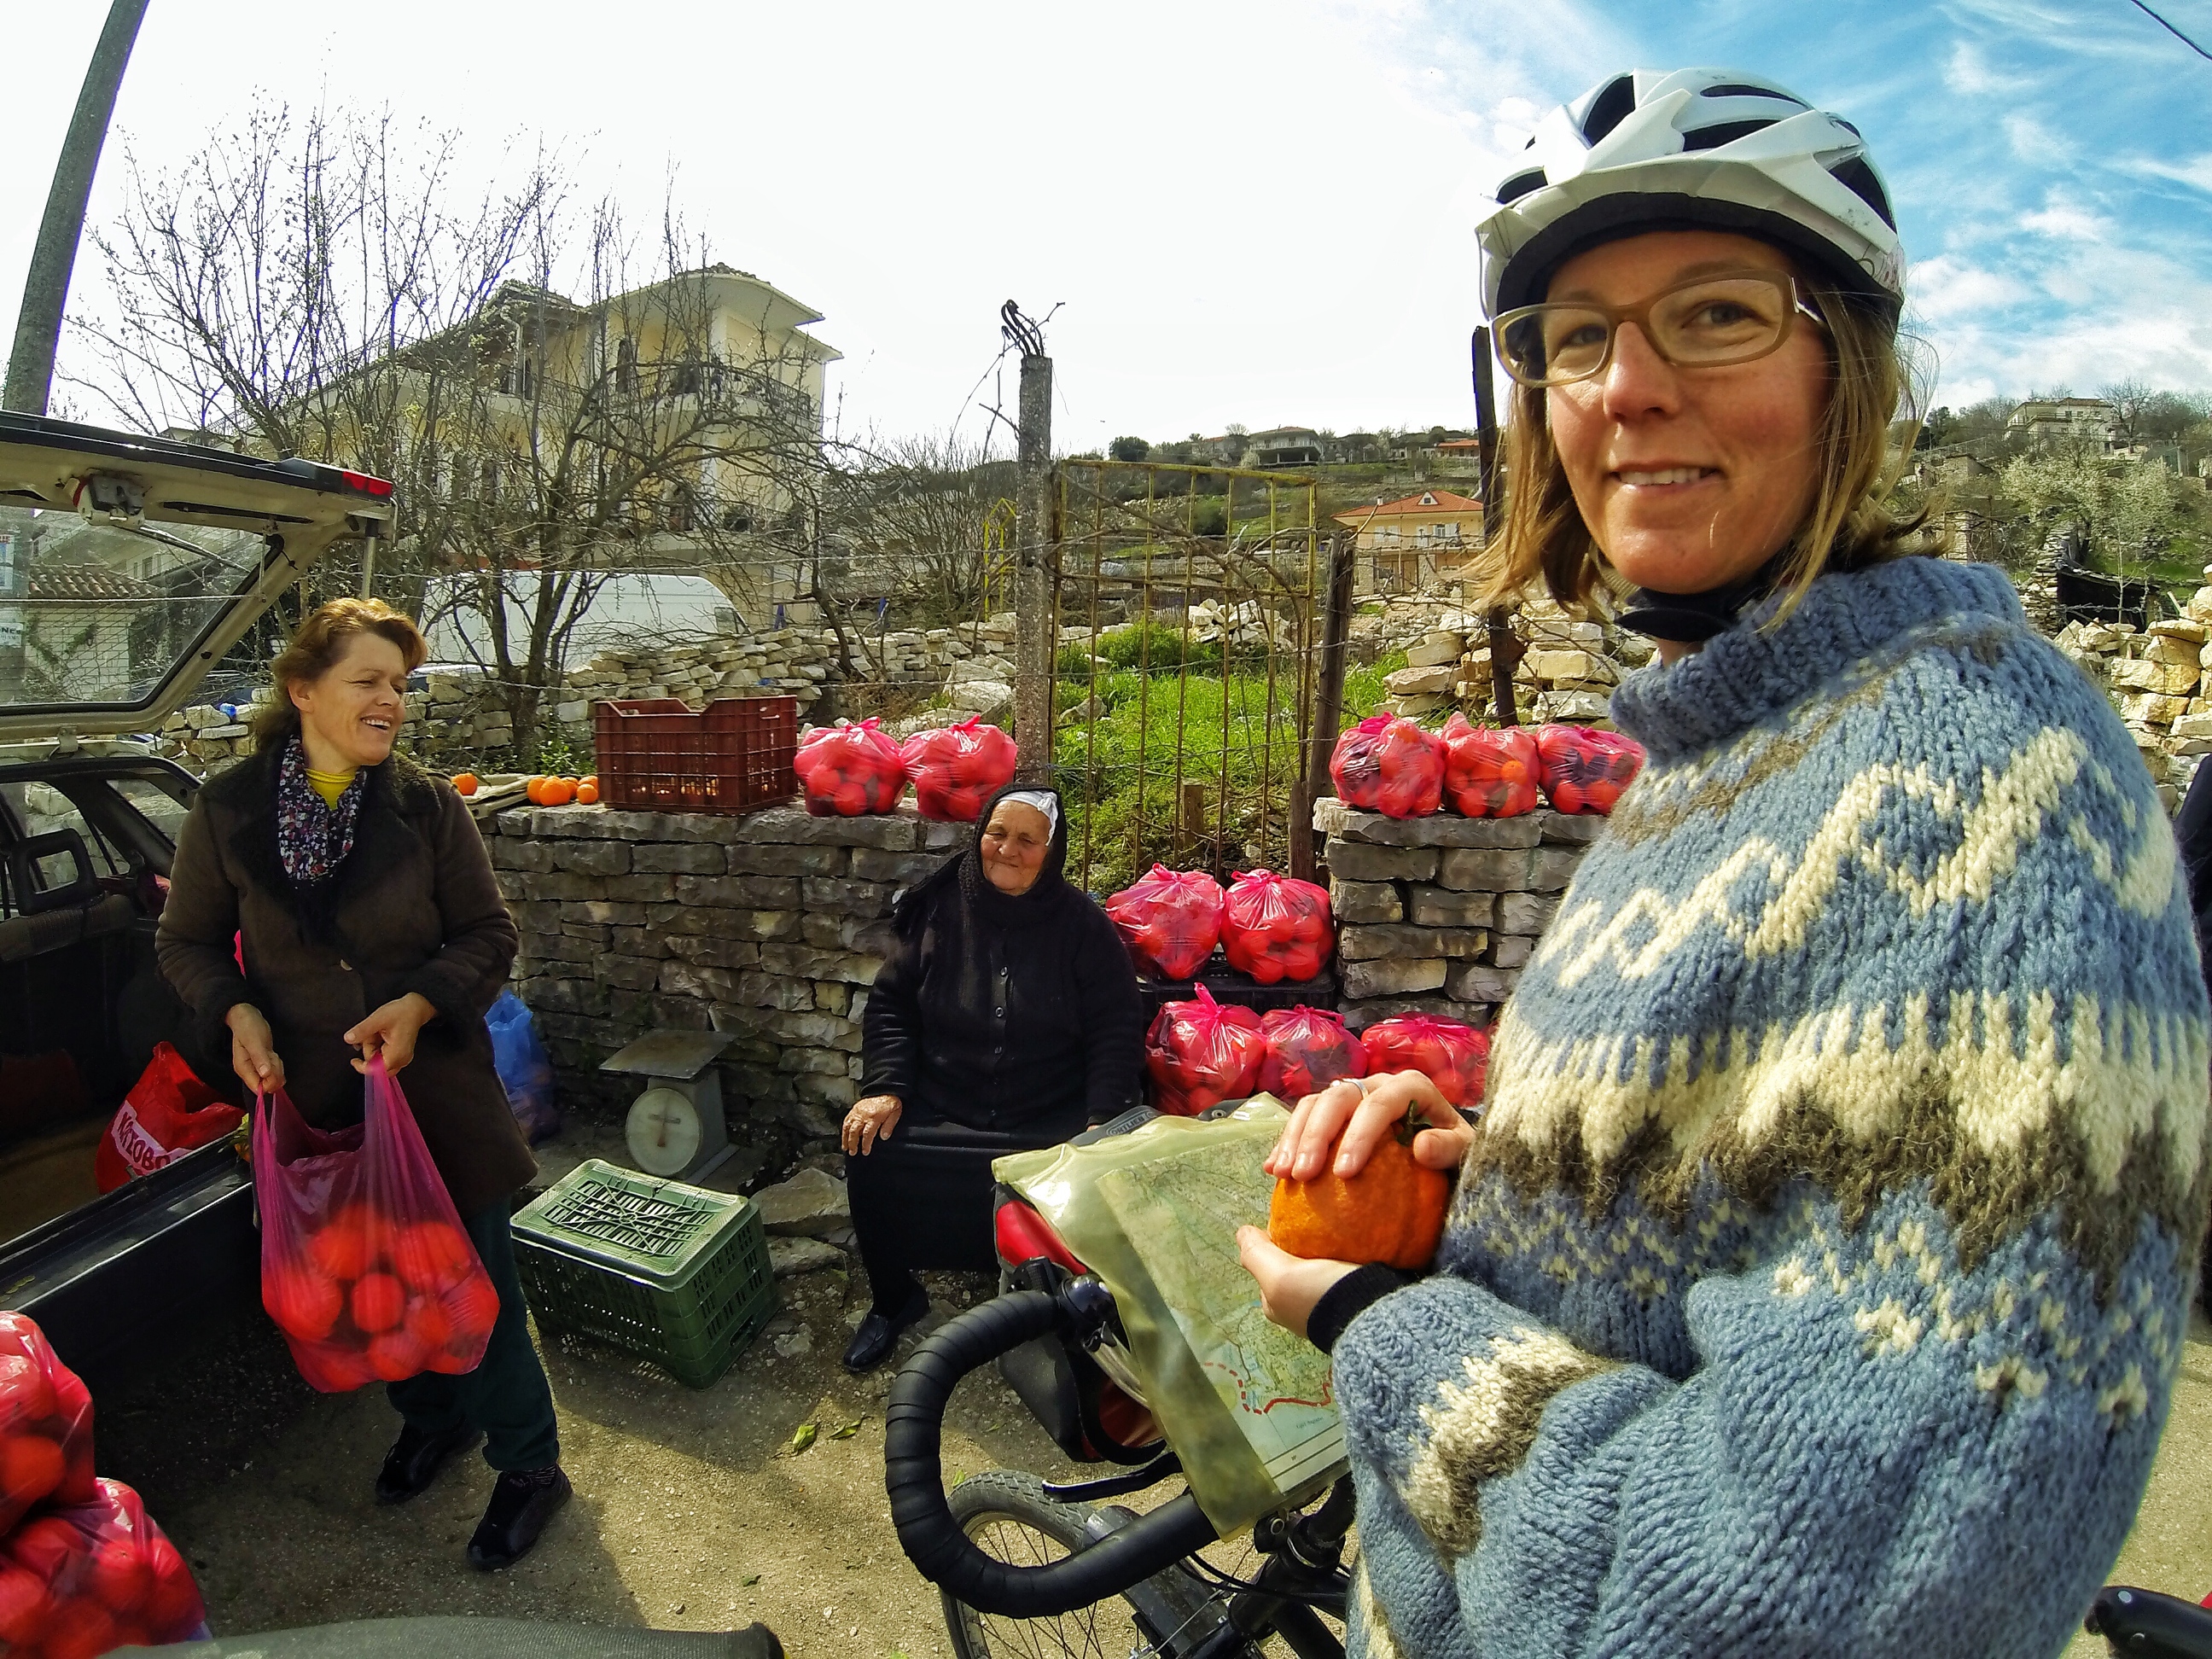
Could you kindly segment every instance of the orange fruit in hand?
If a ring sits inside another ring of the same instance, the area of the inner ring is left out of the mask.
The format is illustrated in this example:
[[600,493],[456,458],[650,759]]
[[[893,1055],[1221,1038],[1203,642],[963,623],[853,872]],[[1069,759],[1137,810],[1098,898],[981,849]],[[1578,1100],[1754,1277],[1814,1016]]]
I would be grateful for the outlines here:
[[1443,1228],[1451,1191],[1448,1176],[1415,1162],[1411,1142],[1425,1125],[1410,1111],[1395,1134],[1380,1142],[1360,1172],[1348,1179],[1334,1174],[1334,1148],[1324,1174],[1311,1181],[1278,1180],[1271,1201],[1267,1236],[1280,1248],[1295,1256],[1413,1269],[1426,1267],[1433,1258]]

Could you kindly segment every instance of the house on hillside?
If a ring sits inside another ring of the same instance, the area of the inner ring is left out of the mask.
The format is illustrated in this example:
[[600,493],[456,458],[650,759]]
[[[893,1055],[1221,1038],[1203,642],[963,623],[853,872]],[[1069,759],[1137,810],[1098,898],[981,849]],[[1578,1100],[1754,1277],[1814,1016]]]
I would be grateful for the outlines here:
[[1245,465],[1254,468],[1267,469],[1320,465],[1324,459],[1324,445],[1319,434],[1311,428],[1287,427],[1248,434]]
[[1483,546],[1483,503],[1479,500],[1443,490],[1425,490],[1421,493],[1337,513],[1335,521],[1355,533],[1356,590],[1368,592],[1413,591],[1435,583],[1457,580],[1467,554]]
[[2007,421],[2007,437],[2034,445],[2087,443],[2100,449],[2110,446],[2118,432],[2118,412],[2103,398],[2063,398],[2029,400],[2016,405]]

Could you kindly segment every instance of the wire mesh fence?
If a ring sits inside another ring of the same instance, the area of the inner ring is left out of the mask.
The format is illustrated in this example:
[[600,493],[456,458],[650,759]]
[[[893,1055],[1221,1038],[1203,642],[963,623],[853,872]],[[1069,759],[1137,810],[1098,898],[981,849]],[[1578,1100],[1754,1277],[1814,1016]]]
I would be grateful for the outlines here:
[[1304,873],[1311,854],[1307,779],[1329,582],[1331,543],[1319,525],[1315,483],[1295,475],[1199,466],[1071,459],[1057,466],[1053,501],[1057,554],[1054,773],[1071,813],[1070,866],[1083,886],[1098,892],[1124,885],[1155,861],[1227,875],[1257,866]]

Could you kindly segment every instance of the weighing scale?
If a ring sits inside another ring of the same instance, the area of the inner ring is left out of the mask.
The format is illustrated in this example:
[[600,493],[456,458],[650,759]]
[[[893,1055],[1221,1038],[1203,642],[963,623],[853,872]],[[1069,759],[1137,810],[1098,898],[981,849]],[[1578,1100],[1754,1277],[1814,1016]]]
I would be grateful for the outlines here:
[[697,1181],[720,1164],[735,1149],[727,1142],[720,1079],[714,1062],[737,1034],[684,1030],[656,1030],[635,1041],[602,1063],[601,1073],[633,1075],[651,1079],[629,1110],[625,1127],[627,1146],[637,1169],[656,1176]]

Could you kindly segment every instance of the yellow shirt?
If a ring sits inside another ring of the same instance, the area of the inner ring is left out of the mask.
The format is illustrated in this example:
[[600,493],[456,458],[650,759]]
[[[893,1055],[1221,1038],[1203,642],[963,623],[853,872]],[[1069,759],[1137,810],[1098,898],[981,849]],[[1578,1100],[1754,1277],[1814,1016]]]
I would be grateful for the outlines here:
[[311,786],[330,807],[334,808],[343,792],[356,775],[358,769],[350,769],[342,773],[324,773],[310,767],[306,769],[306,776]]

